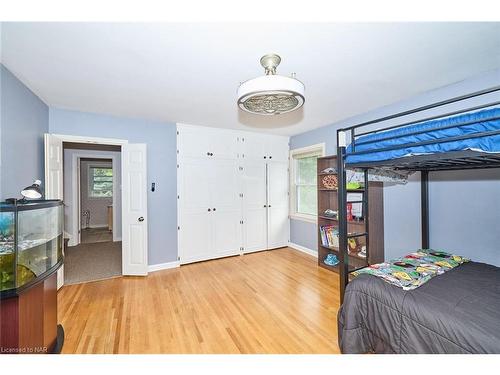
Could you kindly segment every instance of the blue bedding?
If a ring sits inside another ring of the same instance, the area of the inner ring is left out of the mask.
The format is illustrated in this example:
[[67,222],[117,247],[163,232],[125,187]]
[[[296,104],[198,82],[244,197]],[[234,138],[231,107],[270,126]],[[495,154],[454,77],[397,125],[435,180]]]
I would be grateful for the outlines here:
[[[500,130],[500,107],[476,112],[416,124],[405,127],[362,136],[356,140],[355,151],[374,150],[366,154],[356,155],[348,155],[352,152],[352,145],[348,146],[347,151],[346,163],[351,164],[390,160],[412,155],[442,153],[454,151],[472,150],[490,153],[500,153],[500,135],[487,136],[455,141],[446,141],[447,138],[495,130]],[[443,141],[433,144],[414,147],[409,146],[389,151],[376,151],[382,148],[438,139]],[[426,131],[420,134],[410,135],[405,135],[416,131]],[[401,136],[394,139],[384,139],[393,136]],[[465,123],[474,122],[476,123],[465,125],[459,125]]]

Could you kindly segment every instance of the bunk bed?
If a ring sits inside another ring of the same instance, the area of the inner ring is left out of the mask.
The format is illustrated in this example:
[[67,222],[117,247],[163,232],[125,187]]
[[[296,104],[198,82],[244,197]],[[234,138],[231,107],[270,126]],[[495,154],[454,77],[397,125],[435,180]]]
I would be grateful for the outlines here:
[[[365,185],[368,189],[369,173],[380,171],[394,171],[421,174],[421,249],[429,249],[429,197],[428,188],[429,172],[465,169],[500,168],[500,102],[498,95],[500,86],[490,88],[337,130],[339,250],[341,307],[338,314],[339,345],[343,353],[500,353],[500,268],[491,265],[470,261],[433,278],[413,290],[405,290],[373,275],[364,274],[349,264],[348,241],[352,236],[365,236],[367,249],[369,254],[369,230],[363,233],[348,233],[347,208],[346,169],[354,169],[364,173]],[[374,130],[381,122],[392,121],[399,122],[409,115],[419,115],[433,109],[440,109],[459,102],[463,109],[421,119],[417,122],[409,121]],[[483,104],[463,108],[464,104],[484,97],[497,99]],[[364,194],[363,205],[368,208],[368,194]]]

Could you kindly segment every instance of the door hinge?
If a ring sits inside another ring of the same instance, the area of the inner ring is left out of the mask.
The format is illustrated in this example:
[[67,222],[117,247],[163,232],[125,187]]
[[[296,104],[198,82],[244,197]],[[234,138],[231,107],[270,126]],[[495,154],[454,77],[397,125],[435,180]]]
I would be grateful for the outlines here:
[[243,224],[245,222],[242,220],[240,220],[240,224]]
[[177,164],[177,168],[179,168],[179,164]]
[[178,226],[177,229],[180,230],[180,226]]
[[181,259],[179,255],[177,259],[179,262]]
[[177,150],[177,154],[179,154],[179,150]]
[[243,193],[241,193],[239,194],[240,198],[243,198]]
[[180,197],[181,196],[177,195],[177,199],[180,199]]
[[176,134],[179,135],[179,131],[177,131]]

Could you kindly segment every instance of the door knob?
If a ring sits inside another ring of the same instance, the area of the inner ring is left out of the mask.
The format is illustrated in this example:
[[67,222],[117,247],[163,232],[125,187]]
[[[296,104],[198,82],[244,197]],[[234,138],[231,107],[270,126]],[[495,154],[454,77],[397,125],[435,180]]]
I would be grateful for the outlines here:
[[144,220],[144,216],[143,218],[142,216],[138,218],[139,223],[140,222],[143,222]]

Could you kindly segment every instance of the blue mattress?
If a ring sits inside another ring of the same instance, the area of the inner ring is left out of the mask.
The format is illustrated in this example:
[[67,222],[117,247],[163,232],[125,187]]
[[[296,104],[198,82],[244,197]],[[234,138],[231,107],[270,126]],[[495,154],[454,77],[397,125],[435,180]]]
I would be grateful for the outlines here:
[[[500,135],[487,136],[455,141],[446,141],[447,138],[466,135],[470,135],[481,132],[496,130],[500,130],[500,107],[476,112],[416,124],[405,127],[362,136],[356,140],[355,151],[373,151],[368,153],[359,155],[349,155],[352,151],[352,145],[348,146],[347,151],[346,163],[351,164],[384,161],[415,155],[441,153],[456,151],[471,150],[489,153],[500,153]],[[443,141],[429,145],[413,146],[409,145],[395,150],[385,151],[376,151],[383,148],[438,139]],[[423,133],[412,135],[405,135],[416,131],[426,131]],[[384,139],[393,136],[399,136],[394,139]],[[474,122],[473,124],[463,125],[459,124]]]

